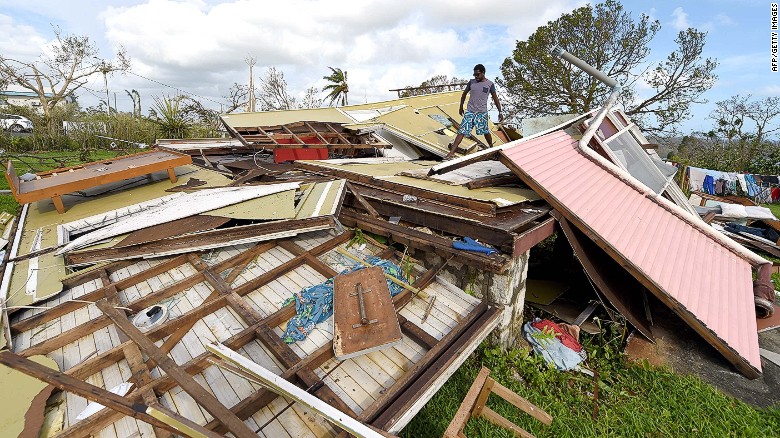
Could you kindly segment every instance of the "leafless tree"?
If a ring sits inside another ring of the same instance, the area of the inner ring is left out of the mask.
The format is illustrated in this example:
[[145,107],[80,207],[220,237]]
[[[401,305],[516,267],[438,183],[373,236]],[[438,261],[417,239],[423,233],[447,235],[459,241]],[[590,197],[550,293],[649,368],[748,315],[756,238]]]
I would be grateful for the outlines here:
[[55,40],[47,52],[40,55],[37,59],[30,61],[9,58],[0,54],[0,78],[34,92],[38,97],[45,117],[50,124],[49,128],[54,129],[51,112],[54,107],[87,83],[90,77],[98,73],[108,74],[125,71],[130,68],[130,60],[122,47],[118,49],[112,62],[98,57],[98,50],[94,42],[86,36],[72,35],[64,35],[59,28],[54,28]]
[[242,107],[245,107],[248,103],[249,90],[249,86],[242,84],[234,83],[229,90],[227,95],[223,97],[229,102],[229,106],[227,108],[226,113],[232,112]]
[[306,90],[305,96],[301,102],[300,108],[318,108],[322,107],[323,103],[323,99],[319,97],[320,95],[320,90],[315,87],[311,87]]
[[260,80],[259,94],[260,108],[263,111],[276,110],[288,110],[298,108],[296,99],[290,95],[287,89],[287,84],[282,71],[273,66],[268,68],[265,74]]

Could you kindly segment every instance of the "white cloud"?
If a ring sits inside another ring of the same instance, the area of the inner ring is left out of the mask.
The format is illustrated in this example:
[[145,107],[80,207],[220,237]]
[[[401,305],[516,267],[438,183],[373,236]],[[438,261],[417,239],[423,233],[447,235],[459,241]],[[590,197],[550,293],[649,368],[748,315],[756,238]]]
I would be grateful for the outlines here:
[[48,40],[37,32],[34,27],[18,23],[11,17],[6,15],[0,14],[0,54],[8,58],[22,60],[28,60],[40,54],[48,42]]
[[720,13],[716,15],[715,19],[715,23],[719,25],[731,26],[736,24],[734,20],[729,16],[723,13]]
[[770,86],[766,86],[761,90],[763,95],[768,96],[776,96],[780,95],[780,85],[768,85]]
[[[386,90],[420,83],[434,74],[463,75],[469,73],[476,57],[495,71],[505,57],[510,56],[515,40],[526,38],[539,26],[582,4],[582,0],[555,0],[542,7],[503,0],[487,0],[480,3],[464,2],[398,0],[394,2],[376,0],[360,1],[319,1],[293,0],[262,5],[246,0],[223,2],[149,0],[133,5],[108,7],[100,15],[106,27],[105,36],[111,45],[124,45],[133,61],[133,71],[190,90],[200,90],[217,99],[234,81],[245,82],[246,68],[243,60],[248,54],[257,58],[256,73],[274,65],[281,69],[294,93],[311,86],[321,87],[329,65],[349,71],[350,89],[365,89],[365,98],[372,100],[392,98],[393,94]],[[113,80],[120,86],[129,86],[138,78],[128,77]]]
[[679,31],[687,29],[692,26],[688,20],[688,14],[684,11],[682,7],[677,7],[672,13],[673,20],[671,23],[674,28]]

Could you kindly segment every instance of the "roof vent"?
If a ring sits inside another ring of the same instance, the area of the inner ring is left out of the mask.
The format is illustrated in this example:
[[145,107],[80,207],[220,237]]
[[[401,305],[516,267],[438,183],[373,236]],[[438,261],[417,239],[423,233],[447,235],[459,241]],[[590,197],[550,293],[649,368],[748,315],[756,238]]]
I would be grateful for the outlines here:
[[161,324],[168,318],[168,311],[167,307],[157,305],[153,305],[138,313],[132,320],[133,325],[140,329],[148,329]]

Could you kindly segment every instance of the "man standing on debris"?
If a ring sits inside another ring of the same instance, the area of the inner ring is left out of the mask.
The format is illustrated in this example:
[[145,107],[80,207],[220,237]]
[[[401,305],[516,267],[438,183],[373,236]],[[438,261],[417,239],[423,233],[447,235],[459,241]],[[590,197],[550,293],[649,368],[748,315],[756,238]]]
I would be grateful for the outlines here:
[[[492,137],[488,129],[488,120],[487,105],[488,95],[492,96],[495,106],[499,113],[498,116],[499,121],[503,121],[503,117],[500,103],[495,88],[494,83],[485,77],[485,67],[481,64],[477,64],[474,68],[474,79],[471,79],[464,90],[460,100],[459,114],[463,116],[462,121],[454,142],[450,146],[449,152],[444,159],[449,159],[453,157],[464,136],[470,136],[472,128],[476,127],[476,135],[484,135],[488,145],[492,147]],[[469,99],[467,107],[464,115],[463,105],[467,94],[469,94]]]

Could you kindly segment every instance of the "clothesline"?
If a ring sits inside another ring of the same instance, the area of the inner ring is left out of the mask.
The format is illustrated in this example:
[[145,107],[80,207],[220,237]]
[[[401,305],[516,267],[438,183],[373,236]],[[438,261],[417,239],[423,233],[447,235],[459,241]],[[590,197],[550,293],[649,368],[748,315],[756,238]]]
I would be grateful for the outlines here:
[[[689,188],[690,191],[700,191],[714,195],[746,195],[761,203],[777,202],[780,198],[780,177],[771,175],[757,175],[748,173],[726,172],[690,166],[686,169]],[[739,194],[738,186],[743,192]]]

